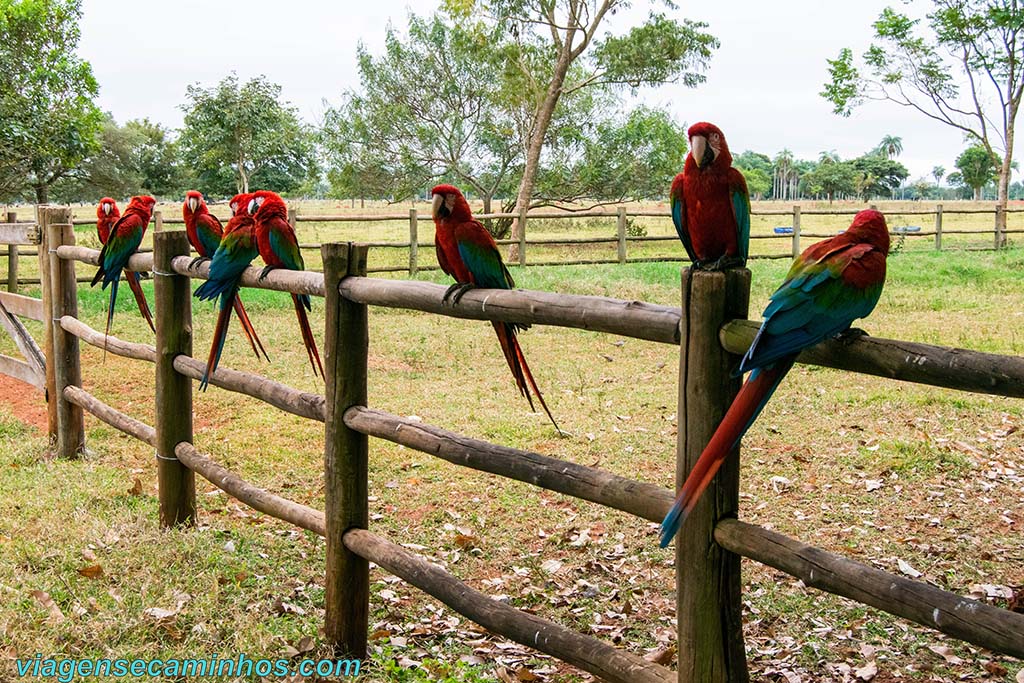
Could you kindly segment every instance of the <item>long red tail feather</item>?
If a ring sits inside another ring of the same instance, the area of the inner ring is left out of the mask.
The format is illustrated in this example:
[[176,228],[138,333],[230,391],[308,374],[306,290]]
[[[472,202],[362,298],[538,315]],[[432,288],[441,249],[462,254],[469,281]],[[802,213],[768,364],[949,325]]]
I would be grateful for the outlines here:
[[141,286],[137,273],[126,269],[123,271],[129,286],[134,296],[140,312],[154,333],[156,332],[151,312],[146,298]]
[[662,523],[661,546],[666,547],[687,516],[692,510],[727,457],[754,421],[785,375],[792,366],[792,359],[778,362],[774,367],[760,369],[756,376],[745,382],[683,484],[670,511]]
[[[234,305],[221,305],[219,312],[206,368],[200,383],[200,390],[205,391],[209,383],[209,379],[216,369],[223,350],[232,311]],[[235,298],[238,293],[232,293],[230,297]],[[227,292],[221,296],[230,296]]]
[[500,344],[501,348],[520,393],[527,398],[531,410],[536,411],[527,384],[531,388],[556,430],[561,434],[563,433],[553,416],[546,403],[533,377],[519,343],[514,327],[508,323],[492,322]]
[[318,369],[321,377],[325,377],[323,368],[314,337],[309,324],[305,309],[298,296],[294,294],[292,296],[295,309],[298,320],[303,341],[311,364],[316,375]]
[[269,357],[253,327],[241,300],[240,295],[235,294],[234,309],[239,319],[239,322],[257,358],[259,358],[261,353],[268,362],[270,361]]

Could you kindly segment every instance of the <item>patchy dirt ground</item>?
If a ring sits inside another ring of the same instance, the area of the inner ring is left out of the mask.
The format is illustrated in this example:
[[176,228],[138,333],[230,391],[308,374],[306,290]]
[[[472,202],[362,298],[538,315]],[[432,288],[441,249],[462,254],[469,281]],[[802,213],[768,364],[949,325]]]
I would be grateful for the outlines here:
[[44,393],[32,386],[0,373],[0,404],[5,412],[15,417],[20,421],[32,427],[38,435],[42,435],[47,429],[47,411]]

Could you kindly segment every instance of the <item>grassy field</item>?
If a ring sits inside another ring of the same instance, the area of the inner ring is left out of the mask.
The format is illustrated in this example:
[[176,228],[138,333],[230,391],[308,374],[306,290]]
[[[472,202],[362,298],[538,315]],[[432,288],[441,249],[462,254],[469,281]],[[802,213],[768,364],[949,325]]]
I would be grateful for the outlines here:
[[[246,508],[200,480],[199,529],[159,531],[153,450],[87,417],[88,457],[75,463],[43,460],[43,440],[0,404],[0,679],[18,657],[57,655],[83,657],[281,657],[322,655],[323,542]],[[797,367],[744,440],[740,518],[893,572],[920,571],[923,579],[957,593],[990,592],[989,602],[1006,606],[1005,591],[1024,586],[1024,401],[937,389],[818,368]],[[462,469],[389,443],[371,440],[371,528],[427,557],[484,592],[642,654],[662,652],[674,642],[672,553],[657,548],[656,525],[522,484]],[[370,405],[452,430],[670,486],[674,468],[677,350],[671,346],[540,326],[522,335],[523,348],[552,410],[571,437],[563,439],[517,395],[488,324],[375,308],[370,314]],[[1015,680],[1021,663],[964,645],[869,608],[807,589],[779,572],[745,561],[745,627],[753,681],[846,681],[874,666],[877,681]],[[1024,355],[1024,251],[932,253],[909,248],[892,256],[886,289],[876,312],[861,325],[871,334],[1013,355]],[[372,571],[372,655],[361,681],[581,681],[590,679],[553,660],[496,638],[376,568]],[[195,397],[195,445],[252,482],[302,503],[322,508],[322,426],[214,388]],[[679,305],[678,263],[512,269],[522,288],[608,296]],[[244,290],[246,304],[273,362],[257,363],[234,327],[225,350],[224,365],[257,372],[304,390],[323,391],[308,365],[286,294]],[[84,387],[120,410],[152,424],[152,365],[112,357],[83,348]],[[752,308],[758,312],[789,265],[783,261],[754,261]],[[127,295],[119,303],[113,332],[124,339],[153,340]],[[215,318],[212,306],[194,303],[195,355],[205,357]],[[105,300],[100,292],[82,288],[81,317],[95,327],[102,326]],[[323,304],[315,300],[313,322],[322,326]]]

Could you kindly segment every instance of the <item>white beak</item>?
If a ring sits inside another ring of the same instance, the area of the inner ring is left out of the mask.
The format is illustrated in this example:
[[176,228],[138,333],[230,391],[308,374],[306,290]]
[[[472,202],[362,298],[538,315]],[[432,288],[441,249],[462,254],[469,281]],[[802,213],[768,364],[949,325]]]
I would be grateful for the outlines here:
[[109,216],[112,210],[112,205],[108,202],[104,202],[102,208],[105,214]]
[[439,210],[441,206],[445,201],[443,195],[439,194],[435,194],[433,197],[432,206],[432,215],[436,220],[439,214]]
[[707,141],[705,137],[696,135],[690,139],[691,154],[700,168],[701,167],[707,146]]
[[198,204],[198,199],[194,197],[190,197],[188,200],[188,204],[190,211],[195,212],[197,208]]

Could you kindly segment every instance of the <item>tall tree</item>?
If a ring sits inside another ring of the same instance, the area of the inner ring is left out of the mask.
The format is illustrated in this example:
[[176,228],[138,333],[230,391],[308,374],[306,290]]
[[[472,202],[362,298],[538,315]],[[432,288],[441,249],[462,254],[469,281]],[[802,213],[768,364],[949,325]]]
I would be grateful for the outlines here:
[[224,169],[229,169],[234,174],[236,191],[246,193],[258,178],[260,187],[280,192],[290,190],[306,179],[312,160],[312,134],[299,120],[293,107],[281,101],[281,87],[260,76],[240,85],[236,74],[232,73],[214,87],[204,88],[197,84],[188,86],[186,94],[188,102],[180,106],[185,115],[181,141],[184,157],[194,166],[204,183],[224,190],[217,184],[224,181]]
[[[1024,9],[1018,0],[932,0],[933,9],[923,21],[887,8],[875,23],[875,42],[863,56],[867,72],[862,72],[854,63],[851,49],[843,48],[836,60],[829,60],[831,80],[821,94],[834,104],[836,113],[848,116],[852,107],[868,99],[885,100],[911,108],[932,119],[957,129],[991,153],[1001,152],[998,180],[998,204],[1005,209],[1011,172],[1016,118],[1024,91],[1024,60],[1020,59],[1024,43]],[[1006,212],[999,214],[1004,229]]]
[[[652,12],[644,23],[618,35],[598,35],[606,17],[629,5],[628,0],[446,0],[448,11],[460,19],[480,18],[484,23],[498,26],[509,39],[506,51],[507,64],[521,73],[522,99],[532,111],[525,137],[525,162],[516,197],[516,210],[530,206],[534,193],[534,185],[547,139],[549,127],[562,98],[587,88],[604,87],[626,87],[635,89],[643,85],[680,81],[691,88],[705,80],[703,73],[719,41],[704,30],[707,24],[685,20],[680,21]],[[537,78],[536,59],[546,67],[543,77]]]
[[897,158],[902,153],[903,149],[902,138],[894,135],[885,135],[876,148],[877,152],[889,159]]
[[935,165],[932,170],[932,175],[935,180],[936,187],[939,187],[944,176],[945,176],[946,170],[943,166],[939,165]]
[[962,182],[973,189],[974,199],[979,201],[982,197],[982,189],[990,182],[996,178],[1000,161],[998,157],[980,145],[974,145],[964,150],[956,159],[955,166],[959,171]]
[[75,54],[80,35],[78,24],[81,16],[80,0],[0,0],[0,195],[18,195],[30,189],[38,203],[47,203],[51,185],[71,172],[95,147],[95,137],[101,125],[102,113],[92,102],[99,89],[89,63]]

